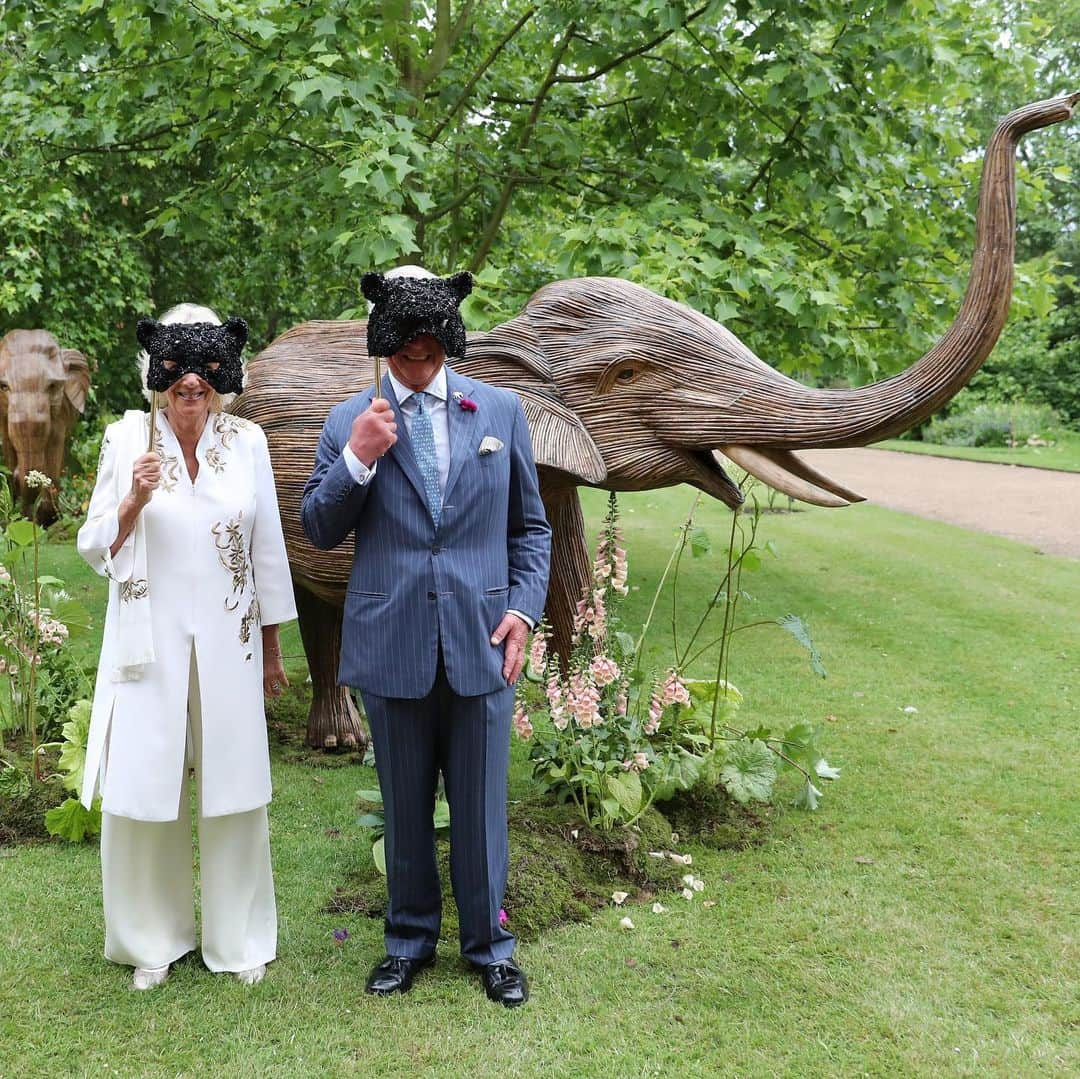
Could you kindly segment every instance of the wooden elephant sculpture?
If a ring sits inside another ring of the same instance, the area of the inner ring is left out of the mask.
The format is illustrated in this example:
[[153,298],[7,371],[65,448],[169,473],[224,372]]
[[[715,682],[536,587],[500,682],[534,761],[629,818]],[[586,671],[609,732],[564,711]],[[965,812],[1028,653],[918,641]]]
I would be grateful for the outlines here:
[[[0,342],[0,434],[5,462],[12,474],[16,499],[25,509],[35,493],[27,490],[24,477],[33,469],[41,472],[58,482],[63,467],[66,442],[77,418],[84,410],[90,383],[89,367],[85,356],[77,350],[62,348],[51,333],[41,330],[12,330]],[[45,525],[57,516],[53,490],[45,489],[38,507],[38,520]]]
[[[1015,150],[1021,134],[1067,118],[1080,94],[1017,109],[998,125],[985,154],[976,225],[976,245],[967,292],[953,324],[925,356],[895,377],[853,390],[807,388],[770,368],[720,324],[685,306],[624,281],[600,277],[560,281],[540,288],[517,317],[489,332],[470,335],[466,357],[453,365],[464,374],[517,391],[529,423],[545,503],[553,529],[553,564],[547,611],[558,648],[569,640],[574,608],[591,571],[576,486],[638,491],[686,482],[736,508],[742,492],[723,470],[723,457],[793,498],[825,506],[844,506],[861,498],[811,468],[793,452],[801,448],[862,446],[899,433],[925,420],[961,389],[991,350],[1004,324],[1011,296],[1015,225]],[[371,384],[373,367],[365,351],[365,322],[314,321],[290,329],[249,363],[247,388],[235,408],[267,430],[314,689],[307,739],[316,747],[359,743],[365,736],[348,694],[336,687],[341,611],[352,555],[350,542],[328,553],[310,547],[299,524],[300,500],[324,417],[331,406]]]

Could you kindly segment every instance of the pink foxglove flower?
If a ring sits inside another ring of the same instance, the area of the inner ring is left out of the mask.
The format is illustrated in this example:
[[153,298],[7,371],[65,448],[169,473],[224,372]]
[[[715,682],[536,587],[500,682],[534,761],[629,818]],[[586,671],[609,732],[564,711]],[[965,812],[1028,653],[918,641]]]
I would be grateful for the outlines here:
[[513,725],[518,737],[525,741],[529,739],[533,733],[533,726],[525,710],[524,705],[519,703],[516,708],[513,715]]
[[628,708],[628,698],[627,694],[624,690],[620,690],[616,697],[616,708],[617,714],[621,717],[626,717]]
[[621,672],[617,663],[607,656],[599,655],[593,659],[589,669],[591,675],[597,686],[603,687],[611,684],[619,677]]
[[498,915],[498,919],[500,927],[504,927],[509,923],[509,918],[504,908],[500,908]]
[[691,699],[687,688],[674,670],[670,670],[661,688],[662,698],[664,705],[688,705]]
[[633,755],[633,761],[632,766],[634,771],[639,772],[643,772],[648,769],[650,763],[647,754],[643,752],[635,752]]
[[538,629],[533,636],[530,645],[529,662],[533,669],[538,672],[543,671],[547,656],[547,635],[542,629]]
[[643,732],[646,736],[650,736],[656,733],[659,728],[663,712],[663,703],[660,695],[660,691],[656,690],[651,698],[649,708],[649,717],[643,727]]

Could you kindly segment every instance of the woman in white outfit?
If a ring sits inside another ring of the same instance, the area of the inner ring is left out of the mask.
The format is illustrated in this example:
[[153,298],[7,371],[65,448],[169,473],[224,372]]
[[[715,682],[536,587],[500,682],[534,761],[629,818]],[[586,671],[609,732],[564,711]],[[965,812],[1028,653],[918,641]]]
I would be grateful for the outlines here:
[[103,812],[101,846],[106,958],[135,967],[134,988],[150,988],[165,981],[171,963],[195,948],[189,768],[196,778],[202,905],[202,957],[211,972],[229,971],[248,984],[259,981],[276,953],[277,927],[266,808],[271,792],[263,696],[277,696],[285,685],[277,625],[297,616],[267,446],[261,427],[221,411],[222,395],[241,391],[246,323],[232,318],[225,325],[139,322],[138,337],[149,355],[148,387],[160,398],[153,452],[147,452],[151,418],[144,412],[129,412],[105,432],[97,481],[77,549],[93,568],[111,581],[87,752],[83,797],[87,807],[100,790]]

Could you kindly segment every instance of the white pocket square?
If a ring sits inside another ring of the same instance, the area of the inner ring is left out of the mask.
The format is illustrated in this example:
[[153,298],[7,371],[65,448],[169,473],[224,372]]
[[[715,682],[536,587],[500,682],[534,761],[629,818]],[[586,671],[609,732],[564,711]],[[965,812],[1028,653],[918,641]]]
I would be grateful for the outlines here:
[[504,448],[504,443],[499,439],[493,436],[488,435],[483,438],[479,446],[479,456],[485,456],[499,451]]

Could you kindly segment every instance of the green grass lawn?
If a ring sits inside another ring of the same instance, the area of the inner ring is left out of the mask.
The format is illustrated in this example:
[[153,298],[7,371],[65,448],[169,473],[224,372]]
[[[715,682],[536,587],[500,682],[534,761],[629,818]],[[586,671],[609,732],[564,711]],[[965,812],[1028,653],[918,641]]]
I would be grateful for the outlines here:
[[977,461],[1042,468],[1074,472],[1080,471],[1080,434],[1073,432],[1062,432],[1055,436],[1053,445],[1038,447],[1025,445],[1014,448],[984,446],[980,447],[951,446],[897,439],[890,439],[875,444],[876,448]]
[[[813,677],[802,651],[780,631],[753,630],[739,636],[731,677],[746,695],[746,722],[786,723],[803,717],[824,724],[827,757],[843,770],[817,814],[782,813],[764,846],[742,853],[689,848],[706,889],[692,904],[671,895],[664,915],[633,907],[634,932],[620,931],[614,907],[588,923],[554,931],[518,952],[533,981],[533,1001],[516,1013],[495,1008],[456,959],[456,941],[443,941],[439,963],[405,999],[365,998],[362,979],[381,951],[381,923],[367,918],[321,913],[335,885],[370,857],[355,825],[355,793],[371,780],[367,769],[274,761],[275,797],[271,812],[280,921],[280,959],[253,991],[186,960],[160,992],[129,993],[129,971],[103,961],[97,850],[49,844],[0,850],[0,1075],[469,1076],[1067,1075],[1080,1073],[1077,920],[1080,861],[1076,799],[1080,566],[1007,541],[863,505],[765,518],[761,532],[780,552],[743,585],[757,598],[748,616],[769,618],[792,611],[808,617],[830,676]],[[633,584],[626,618],[639,622],[691,494],[679,489],[622,497]],[[684,566],[684,626],[716,578],[716,552]],[[100,584],[59,551],[52,571],[101,597]],[[731,517],[712,503],[698,515],[717,547]],[[513,794],[526,792],[523,746],[514,751]],[[602,493],[589,492],[586,504],[594,523],[604,508]],[[331,935],[341,925],[352,935],[342,946]]]

